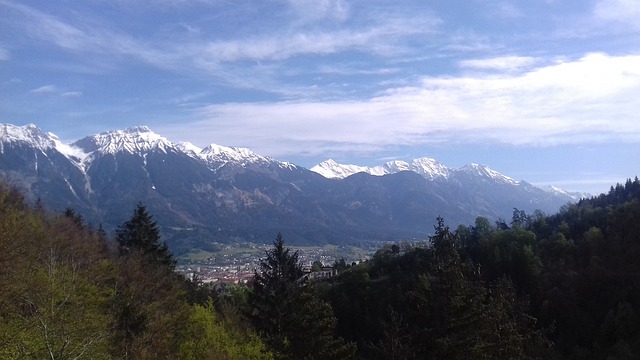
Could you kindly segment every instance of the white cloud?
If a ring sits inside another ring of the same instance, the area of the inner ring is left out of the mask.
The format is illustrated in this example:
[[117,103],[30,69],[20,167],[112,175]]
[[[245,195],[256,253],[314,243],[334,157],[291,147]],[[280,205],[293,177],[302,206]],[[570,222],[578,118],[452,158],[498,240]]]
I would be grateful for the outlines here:
[[3,3],[2,4],[21,15],[24,20],[19,22],[19,26],[24,27],[25,31],[34,38],[48,42],[69,51],[84,54],[101,54],[113,57],[125,55],[133,57],[156,66],[165,67],[178,61],[180,57],[169,52],[165,49],[152,47],[128,35],[119,33],[108,28],[101,27],[97,24],[93,24],[81,26],[72,25],[58,18],[20,4]]
[[384,56],[396,56],[398,51],[402,52],[402,38],[420,35],[433,34],[439,23],[438,19],[426,17],[409,19],[400,19],[389,17],[384,22],[372,27],[361,29],[318,30],[314,31],[273,34],[248,39],[244,39],[210,42],[206,44],[198,43],[191,44],[191,49],[186,49],[189,54],[203,54],[199,57],[203,63],[229,62],[247,60],[281,60],[301,55],[326,55],[348,50],[354,50]]
[[469,77],[424,77],[420,86],[393,88],[378,96],[364,101],[319,102],[309,101],[266,103],[232,103],[206,106],[197,110],[198,120],[186,126],[174,127],[162,131],[202,144],[217,142],[228,145],[248,146],[259,152],[276,156],[299,154],[303,147],[307,153],[320,153],[331,149],[334,155],[339,149],[364,152],[396,145],[416,145],[443,142],[493,142],[520,145],[537,145],[577,144],[607,141],[640,141],[640,123],[636,120],[640,109],[636,99],[640,96],[640,56],[609,56],[602,54],[589,54],[579,59],[537,68],[515,76],[506,74]]
[[57,92],[57,87],[54,85],[45,85],[31,90],[30,92],[32,93],[41,94],[48,94]]
[[495,5],[495,13],[503,18],[514,19],[523,17],[523,13],[512,3],[504,1]]
[[594,7],[594,15],[596,19],[607,22],[622,23],[628,26],[630,26],[636,29],[640,29],[640,2],[636,0],[599,0]]
[[66,91],[60,90],[57,86],[49,84],[30,90],[30,93],[37,94],[43,94],[56,95],[62,97],[77,97],[82,96],[82,92],[78,91]]
[[295,18],[294,22],[305,23],[315,22],[323,20],[331,20],[341,22],[345,21],[349,16],[349,6],[345,1],[341,0],[288,0],[289,3],[294,10],[294,14]]
[[[182,67],[186,64],[198,65],[205,63],[209,69],[212,63],[251,60],[281,60],[300,55],[311,54],[330,54],[346,50],[356,50],[381,55],[390,55],[387,50],[401,48],[402,38],[428,34],[434,34],[441,21],[435,17],[422,15],[408,15],[378,14],[379,17],[368,21],[368,25],[357,27],[333,27],[306,29],[275,30],[266,34],[248,38],[208,41],[201,38],[189,38],[182,42],[149,39],[144,42],[125,34],[93,24],[84,27],[73,25],[58,18],[23,5],[11,4],[9,7],[17,11],[30,20],[28,24],[23,23],[27,31],[37,38],[49,41],[64,49],[81,52],[89,52],[112,55],[129,55],[153,65],[164,67]],[[331,14],[344,12],[342,1],[292,1],[308,11],[320,9],[320,16],[325,17],[329,11]]]
[[61,97],[77,97],[82,96],[82,92],[78,91],[68,91],[60,94]]
[[486,70],[513,71],[519,70],[523,68],[529,68],[539,60],[533,57],[517,56],[502,56],[504,57],[499,57],[483,59],[476,59],[464,60],[459,63],[459,66],[463,68],[468,68]]
[[8,50],[1,47],[0,48],[0,61],[8,61],[10,58],[10,53]]

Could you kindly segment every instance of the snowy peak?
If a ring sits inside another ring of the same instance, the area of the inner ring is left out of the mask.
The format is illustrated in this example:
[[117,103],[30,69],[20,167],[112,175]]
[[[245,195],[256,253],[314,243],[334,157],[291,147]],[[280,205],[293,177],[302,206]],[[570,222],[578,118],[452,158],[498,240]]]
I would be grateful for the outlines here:
[[[337,179],[342,179],[354,174],[361,172],[371,173],[371,168],[361,166],[340,164],[336,162],[332,159],[329,159],[311,168],[310,170],[319,174],[326,178]],[[376,171],[375,175],[380,176],[385,174],[383,173],[379,173]],[[375,170],[383,171],[381,167]]]
[[411,170],[420,174],[429,179],[434,179],[440,177],[447,178],[451,170],[438,161],[431,158],[424,157],[422,158],[414,159],[411,164]]
[[36,126],[32,124],[22,126],[18,126],[10,124],[0,124],[0,143],[23,143],[42,150],[56,148],[56,145],[60,143],[59,139],[53,134],[44,132]]
[[541,189],[555,195],[562,195],[567,196],[574,200],[574,201],[578,201],[582,199],[586,199],[592,197],[592,195],[588,193],[574,192],[570,192],[558,187],[550,185],[546,185],[548,186],[542,186]]
[[203,150],[190,142],[180,142],[176,144],[175,143],[176,148],[184,153],[185,153],[190,156],[198,159],[200,152]]
[[386,163],[382,167],[382,169],[384,169],[385,174],[395,173],[403,171],[408,171],[410,170],[410,166],[407,162],[399,160],[393,160]]
[[476,176],[482,178],[487,178],[495,181],[512,185],[518,185],[519,182],[494,170],[491,169],[485,165],[475,163],[471,163],[457,170],[457,172],[465,173],[472,176]]
[[392,174],[403,171],[412,171],[420,174],[424,177],[431,180],[439,177],[448,178],[450,170],[445,166],[434,159],[424,157],[412,160],[411,164],[400,160],[393,160],[379,166],[369,167],[353,165],[340,164],[331,159],[323,162],[309,169],[327,178],[342,179],[354,174],[362,172],[377,176]]
[[127,128],[123,130],[114,130],[88,136],[69,144],[64,144],[53,134],[44,132],[34,125],[18,126],[7,124],[0,124],[0,153],[3,149],[3,144],[10,143],[23,143],[31,147],[44,151],[50,149],[56,150],[65,156],[77,166],[83,170],[89,167],[92,162],[102,154],[109,154],[126,153],[140,155],[144,155],[152,151],[183,153],[192,158],[207,164],[213,169],[228,163],[243,167],[248,166],[258,169],[262,165],[276,165],[284,169],[296,169],[295,165],[259,155],[247,148],[237,147],[230,147],[212,144],[203,149],[189,142],[182,142],[174,144],[164,137],[154,132],[147,126],[136,126]]
[[[181,142],[174,145],[177,149],[196,159],[202,160],[211,165],[220,166],[230,162],[245,166],[249,164],[259,164],[278,163],[277,161],[270,158],[259,155],[247,148],[237,147],[228,147],[215,144],[211,144],[203,149],[198,147],[191,143],[187,142]],[[287,168],[289,166],[284,163],[279,164],[284,164]]]
[[143,153],[156,149],[167,153],[167,148],[174,148],[173,144],[165,138],[155,133],[145,126],[137,126],[128,128],[124,130],[117,130],[105,132],[99,134],[86,137],[71,145],[76,146],[82,149],[87,153],[94,152],[114,154],[119,152],[138,153]]
[[219,163],[234,162],[242,164],[259,163],[268,163],[273,161],[268,158],[261,156],[246,148],[232,147],[228,147],[214,144],[210,144],[199,153],[199,156],[209,162]]

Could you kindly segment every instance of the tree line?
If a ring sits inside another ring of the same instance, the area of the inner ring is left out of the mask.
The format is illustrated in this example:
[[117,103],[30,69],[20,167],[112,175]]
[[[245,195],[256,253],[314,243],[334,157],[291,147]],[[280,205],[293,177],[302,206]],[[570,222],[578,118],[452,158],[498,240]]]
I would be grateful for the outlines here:
[[0,336],[0,358],[97,359],[553,359],[632,359],[640,357],[640,181],[636,178],[611,188],[609,193],[563,207],[557,214],[527,213],[515,208],[510,222],[478,217],[473,225],[451,228],[439,217],[433,233],[425,242],[390,244],[377,251],[370,261],[349,266],[343,261],[335,262],[340,274],[327,280],[311,281],[303,275],[297,252],[289,249],[280,233],[262,260],[249,287],[231,287],[220,293],[184,279],[174,272],[176,262],[144,204],[138,204],[129,220],[119,226],[114,239],[109,239],[102,228],[94,229],[71,209],[62,214],[47,213],[41,204],[27,206],[19,193],[6,185],[0,186]]
[[324,284],[323,296],[331,305],[337,318],[338,335],[357,344],[357,355],[363,359],[475,359],[479,358],[556,359],[640,359],[640,215],[640,182],[637,177],[614,187],[606,194],[562,207],[557,214],[547,215],[539,211],[529,214],[515,208],[511,221],[499,220],[494,223],[480,216],[471,227],[462,225],[451,231],[440,218],[430,241],[418,245],[396,244],[380,249],[370,261],[346,270],[338,277]]

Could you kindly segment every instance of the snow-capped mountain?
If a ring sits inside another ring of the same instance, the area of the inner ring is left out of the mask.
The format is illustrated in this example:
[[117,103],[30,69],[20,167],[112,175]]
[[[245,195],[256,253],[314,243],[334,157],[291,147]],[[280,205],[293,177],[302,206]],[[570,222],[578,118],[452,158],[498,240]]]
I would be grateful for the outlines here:
[[155,133],[145,126],[129,127],[124,130],[109,131],[94,135],[88,136],[71,144],[72,147],[76,147],[81,149],[86,153],[91,153],[95,152],[103,154],[115,154],[121,152],[126,152],[131,154],[144,153],[154,150],[166,152],[168,148],[175,148],[175,146],[167,139]]
[[45,133],[34,125],[20,126],[5,124],[0,129],[0,137],[5,142],[21,142],[40,149],[54,149],[86,168],[96,157],[109,154],[127,153],[133,155],[143,155],[153,151],[185,153],[195,159],[201,160],[217,168],[227,163],[243,166],[254,164],[267,164],[272,163],[281,164],[285,167],[290,166],[286,163],[281,163],[274,159],[261,156],[246,148],[228,147],[215,144],[211,144],[203,149],[188,142],[174,144],[166,138],[154,132],[146,126],[136,126],[121,130],[109,131],[89,136],[69,144],[62,143],[57,136],[51,133]]
[[479,178],[489,179],[496,182],[501,183],[517,186],[521,183],[515,180],[496,171],[489,168],[488,166],[475,163],[471,163],[461,168],[453,170],[453,172],[458,173],[463,173]]
[[516,181],[485,166],[473,164],[457,169],[451,169],[432,158],[419,158],[410,162],[392,161],[372,168],[338,164],[334,161],[326,161],[310,170],[256,154],[249,149],[214,145],[201,148],[189,143],[174,143],[143,126],[91,135],[66,145],[53,134],[42,131],[34,125],[18,126],[0,124],[0,176],[19,188],[30,202],[40,198],[50,209],[62,211],[69,206],[95,224],[101,223],[111,230],[126,220],[137,202],[142,201],[163,227],[164,235],[177,253],[195,248],[207,248],[212,241],[247,239],[268,242],[277,232],[283,232],[291,243],[345,243],[375,240],[425,237],[431,230],[436,217],[441,215],[451,224],[470,224],[479,216],[509,219],[514,207],[530,212],[537,209],[552,213],[572,199],[568,193],[544,191],[523,181]]
[[204,148],[200,148],[188,142],[181,142],[176,144],[177,148],[195,158],[204,160],[210,163],[218,165],[233,162],[241,164],[262,163],[267,163],[275,161],[273,159],[261,156],[246,148],[231,147],[223,146],[215,144],[211,144]]
[[424,157],[415,159],[410,163],[399,160],[393,160],[379,166],[370,167],[354,165],[340,164],[331,159],[325,161],[311,168],[310,170],[330,179],[343,179],[357,173],[365,173],[376,176],[382,176],[397,173],[403,171],[411,171],[420,174],[427,179],[448,178],[450,170],[445,166],[435,159]]
[[383,165],[371,167],[360,166],[354,165],[340,164],[331,159],[323,162],[309,169],[329,179],[343,179],[357,173],[365,173],[376,176],[382,176],[397,173],[403,171],[409,171],[417,173],[421,175],[428,180],[442,179],[446,180],[453,175],[462,173],[467,174],[481,178],[486,178],[501,182],[517,185],[517,181],[494,170],[484,165],[473,163],[467,165],[461,168],[449,168],[438,161],[431,158],[424,157],[415,159],[408,163],[404,161],[398,160],[389,161]]
[[0,144],[0,152],[3,152],[3,145],[7,143],[14,144],[25,144],[41,150],[55,148],[61,143],[57,137],[50,133],[45,133],[36,126],[32,124],[24,126],[17,126],[10,124],[0,124],[0,138],[2,141]]
[[203,149],[198,155],[203,159],[211,163],[215,163],[216,164],[232,162],[246,165],[249,164],[267,164],[272,162],[276,162],[275,160],[261,156],[246,148],[230,147],[222,146],[214,144],[211,144]]
[[570,192],[558,187],[551,185],[546,185],[548,186],[543,186],[540,188],[550,193],[556,194],[564,196],[567,196],[571,198],[575,201],[578,201],[582,199],[586,199],[592,197],[592,194],[587,193],[575,192]]
[[362,166],[340,164],[336,162],[332,159],[329,159],[311,168],[310,170],[319,174],[326,178],[335,179],[343,179],[354,174],[361,172],[379,176],[384,175],[384,173],[374,172],[373,168],[366,167]]

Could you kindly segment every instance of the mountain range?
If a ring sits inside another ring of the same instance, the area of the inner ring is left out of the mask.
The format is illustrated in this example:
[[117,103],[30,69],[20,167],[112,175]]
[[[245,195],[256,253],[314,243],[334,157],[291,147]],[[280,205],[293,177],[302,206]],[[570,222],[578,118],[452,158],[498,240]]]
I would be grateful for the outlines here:
[[424,239],[433,229],[435,218],[440,215],[450,224],[471,224],[477,216],[510,219],[513,210],[555,212],[564,204],[575,201],[581,196],[556,188],[542,189],[523,181],[517,181],[480,164],[472,164],[456,169],[448,168],[437,160],[425,157],[408,162],[396,160],[374,168],[339,164],[330,159],[309,169],[290,163],[259,155],[246,148],[227,147],[213,144],[201,149],[190,143],[173,143],[144,126],[91,135],[69,144],[33,125],[19,126],[3,123],[0,127],[0,175],[23,192],[28,201],[41,200],[47,208],[58,212],[71,207],[93,225],[100,223],[111,231],[128,218],[138,201],[144,203],[157,221],[174,252],[181,254],[196,249],[211,249],[215,244],[242,241],[267,243],[280,231],[290,244],[362,244],[371,241],[410,239]]

